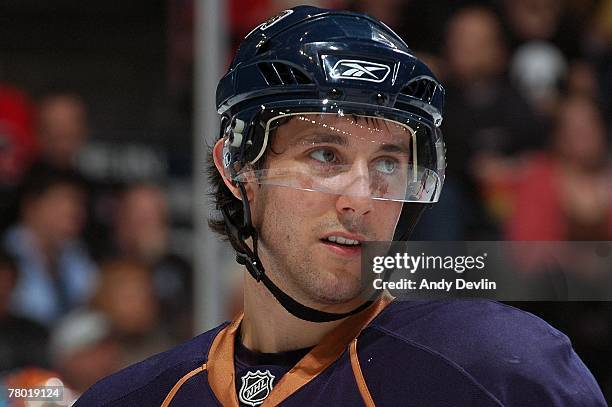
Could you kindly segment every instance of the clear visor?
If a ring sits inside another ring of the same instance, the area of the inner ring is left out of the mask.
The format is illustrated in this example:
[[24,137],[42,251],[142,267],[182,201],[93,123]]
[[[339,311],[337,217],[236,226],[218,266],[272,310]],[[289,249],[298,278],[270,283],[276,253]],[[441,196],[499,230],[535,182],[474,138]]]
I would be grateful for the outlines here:
[[444,177],[444,146],[439,132],[436,128],[410,117],[393,119],[371,116],[345,113],[339,111],[334,113],[288,112],[270,117],[263,122],[265,131],[262,152],[253,161],[237,171],[232,179],[241,182],[292,188],[301,190],[393,201],[431,203],[438,201]]

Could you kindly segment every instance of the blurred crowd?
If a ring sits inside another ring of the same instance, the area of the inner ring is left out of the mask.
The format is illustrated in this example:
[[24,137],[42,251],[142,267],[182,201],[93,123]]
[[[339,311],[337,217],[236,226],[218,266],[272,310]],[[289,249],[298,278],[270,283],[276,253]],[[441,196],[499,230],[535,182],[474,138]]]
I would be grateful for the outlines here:
[[[2,164],[0,175],[2,198],[0,254],[0,372],[23,368],[50,369],[78,394],[102,377],[191,337],[191,262],[169,251],[170,223],[163,184],[146,181],[124,185],[102,185],[89,179],[78,167],[78,158],[87,142],[89,131],[86,102],[77,94],[69,92],[50,93],[33,102],[24,91],[3,84],[0,93],[0,139],[2,143]],[[41,375],[37,369],[29,375]]]
[[[612,166],[611,157],[612,81],[612,0],[492,0],[488,1],[424,0],[319,0],[308,4],[351,9],[377,16],[398,32],[418,56],[425,59],[446,86],[447,98],[443,128],[448,154],[446,180],[440,202],[426,213],[416,231],[415,240],[612,240]],[[31,367],[56,372],[77,394],[103,376],[192,336],[192,273],[190,261],[171,251],[171,224],[165,187],[158,179],[112,186],[88,178],[78,164],[91,133],[87,103],[77,91],[59,90],[35,97],[0,78],[0,372]],[[605,393],[612,394],[612,369],[600,361],[612,356],[612,308],[605,303],[528,307],[554,321],[572,337],[579,353],[595,373]],[[191,38],[193,4],[189,1],[169,1],[175,27],[168,27],[183,42],[169,51],[177,60],[169,68],[170,87],[191,89]],[[278,11],[301,3],[287,0],[234,0],[229,3],[230,37],[233,48],[258,23]],[[31,377],[46,377],[45,370],[32,370]],[[572,320],[559,318],[559,312],[578,316]]]
[[590,10],[579,10],[573,3],[550,0],[520,0],[471,4],[453,9],[449,2],[447,10],[451,10],[438,44],[431,40],[428,49],[419,50],[419,33],[406,34],[407,39],[413,38],[415,51],[431,61],[446,85],[448,99],[443,130],[448,149],[447,182],[440,204],[427,214],[419,229],[419,236],[425,238],[481,240],[609,240],[612,236],[612,186],[610,174],[609,147],[612,90],[609,85],[612,63],[612,37],[609,2],[592,2]]

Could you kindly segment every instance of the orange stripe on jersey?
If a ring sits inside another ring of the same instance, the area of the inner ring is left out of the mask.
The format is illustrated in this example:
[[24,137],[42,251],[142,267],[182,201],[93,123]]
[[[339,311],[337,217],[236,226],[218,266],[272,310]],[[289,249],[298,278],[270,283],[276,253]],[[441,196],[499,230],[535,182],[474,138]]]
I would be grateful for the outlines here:
[[358,357],[357,350],[357,338],[351,342],[349,349],[350,355],[351,365],[356,381],[358,388],[366,407],[375,407],[375,404],[371,396],[361,369],[360,364]]
[[240,314],[227,327],[217,334],[211,346],[208,357],[208,382],[214,394],[224,407],[239,407],[235,386],[234,355],[234,344],[236,332],[244,315]]
[[182,385],[189,379],[197,374],[206,370],[206,364],[205,364],[191,371],[186,374],[175,384],[162,403],[161,407],[168,407],[176,394]]

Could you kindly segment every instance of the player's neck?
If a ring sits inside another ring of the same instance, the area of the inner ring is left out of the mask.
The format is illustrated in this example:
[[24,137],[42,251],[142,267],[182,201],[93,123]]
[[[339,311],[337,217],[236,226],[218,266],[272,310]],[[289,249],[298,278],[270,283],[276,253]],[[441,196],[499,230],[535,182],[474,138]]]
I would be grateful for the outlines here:
[[275,353],[311,347],[319,343],[324,336],[340,324],[343,320],[324,323],[318,323],[306,321],[293,316],[281,306],[268,290],[262,284],[247,276],[244,285],[244,316],[241,326],[241,339],[244,346],[251,350],[264,353]]

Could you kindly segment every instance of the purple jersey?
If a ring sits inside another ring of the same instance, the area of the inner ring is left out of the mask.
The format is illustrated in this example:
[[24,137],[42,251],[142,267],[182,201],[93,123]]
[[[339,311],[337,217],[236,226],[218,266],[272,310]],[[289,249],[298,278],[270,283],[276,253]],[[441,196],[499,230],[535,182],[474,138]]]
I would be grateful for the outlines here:
[[236,336],[242,318],[216,328],[172,349],[121,371],[97,383],[77,401],[76,406],[182,406],[325,406],[578,406],[582,407],[607,405],[594,378],[573,350],[567,337],[537,317],[507,305],[487,300],[419,301],[393,301],[383,298],[366,310],[346,320],[292,366],[237,364],[234,357]]

